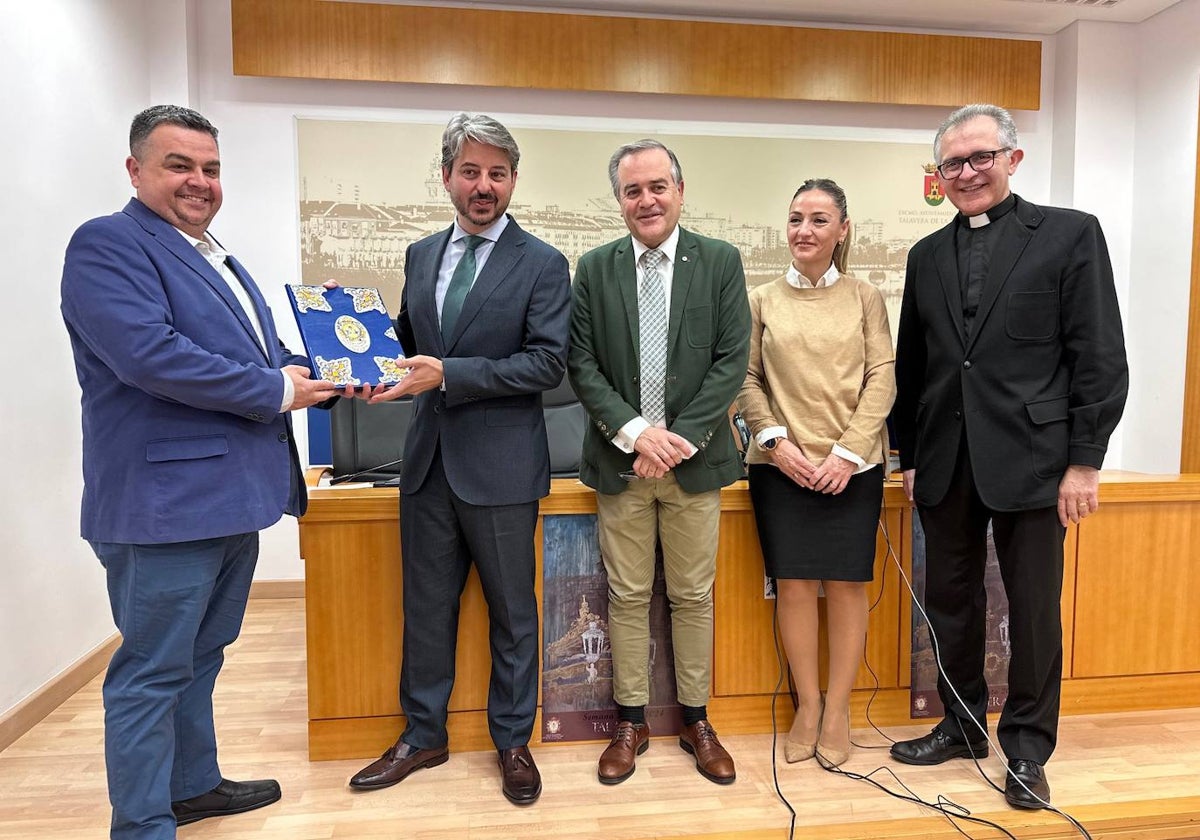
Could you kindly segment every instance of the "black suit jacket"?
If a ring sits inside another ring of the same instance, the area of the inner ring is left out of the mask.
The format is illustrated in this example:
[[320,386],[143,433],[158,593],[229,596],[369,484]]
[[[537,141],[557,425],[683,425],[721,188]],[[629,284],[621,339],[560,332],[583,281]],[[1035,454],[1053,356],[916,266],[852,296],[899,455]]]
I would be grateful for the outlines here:
[[1101,467],[1110,436],[1123,411],[1129,383],[1120,315],[1107,247],[1097,218],[1077,211],[1033,205],[1017,197],[1010,228],[996,244],[970,339],[964,335],[954,222],[917,243],[910,252],[899,327],[896,364],[898,394],[893,415],[902,469],[915,468],[915,499],[921,506],[938,504],[946,492],[965,429],[977,492],[990,509],[1002,511],[1027,510],[1057,504],[1057,486],[1068,464]]
[[406,441],[400,488],[403,493],[416,492],[426,479],[435,449],[439,447],[447,481],[458,497],[475,505],[505,505],[533,501],[549,493],[549,460],[541,394],[563,380],[569,327],[570,283],[567,259],[557,250],[521,229],[511,217],[466,298],[448,345],[442,338],[435,296],[439,267],[453,227],[410,245],[406,257],[406,280],[397,321],[397,334],[406,352],[442,358],[446,390],[434,389],[415,396],[413,420]]

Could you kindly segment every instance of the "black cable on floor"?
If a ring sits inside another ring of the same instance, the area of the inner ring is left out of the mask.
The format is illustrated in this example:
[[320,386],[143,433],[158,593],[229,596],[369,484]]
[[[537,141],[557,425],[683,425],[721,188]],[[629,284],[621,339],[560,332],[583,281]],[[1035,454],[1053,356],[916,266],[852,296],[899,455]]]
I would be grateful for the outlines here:
[[787,836],[789,840],[793,840],[795,831],[796,813],[793,807],[783,793],[779,783],[777,763],[777,741],[778,733],[776,703],[785,678],[788,672],[779,639],[778,610],[778,589],[776,585],[773,611],[772,632],[779,669],[779,677],[772,696],[771,707],[772,734],[771,753],[771,765],[775,792],[778,798],[785,806],[790,814],[790,823]]

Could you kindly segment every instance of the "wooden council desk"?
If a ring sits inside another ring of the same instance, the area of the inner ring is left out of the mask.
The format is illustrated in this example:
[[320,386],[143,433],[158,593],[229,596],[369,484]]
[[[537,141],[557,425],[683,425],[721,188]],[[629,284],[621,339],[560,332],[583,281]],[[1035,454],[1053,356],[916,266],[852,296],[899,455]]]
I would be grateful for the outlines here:
[[[1100,511],[1066,533],[1063,597],[1064,667],[1063,714],[1079,714],[1200,705],[1200,497],[1200,475],[1154,476],[1106,471],[1102,478]],[[321,469],[309,472],[310,504],[300,523],[300,549],[305,561],[310,760],[377,757],[404,728],[397,695],[403,630],[397,489],[317,487]],[[763,568],[747,487],[744,480],[723,490],[714,603],[714,653],[711,716],[723,734],[770,732],[772,694],[781,676],[772,637],[772,602],[762,598]],[[866,655],[875,676],[862,667],[852,702],[854,726],[864,726],[868,700],[872,722],[885,726],[920,722],[909,718],[910,599],[883,538],[879,534]],[[487,613],[476,573],[472,570],[462,605],[454,690],[450,702],[449,733],[452,750],[491,750],[485,714],[490,661],[487,643]],[[595,513],[594,492],[572,479],[555,479],[550,496],[542,500],[537,535],[537,595],[541,602],[541,515]],[[909,574],[911,511],[897,482],[885,487],[883,520],[894,552]],[[779,726],[788,727],[792,714],[786,694],[778,702]],[[540,718],[531,744],[540,744]]]

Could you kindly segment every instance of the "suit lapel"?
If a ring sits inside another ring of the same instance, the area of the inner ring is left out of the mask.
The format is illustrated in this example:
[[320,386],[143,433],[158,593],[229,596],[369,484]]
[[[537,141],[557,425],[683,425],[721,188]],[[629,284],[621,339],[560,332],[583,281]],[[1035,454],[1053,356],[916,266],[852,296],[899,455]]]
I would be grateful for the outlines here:
[[1042,217],[1035,207],[1022,203],[1019,198],[1012,212],[1014,217],[1009,223],[1010,231],[1002,231],[995,245],[970,341],[966,349],[970,351],[982,331],[983,326],[1014,267],[1032,237],[1032,232],[1040,222]]
[[693,272],[698,256],[698,242],[685,230],[681,228],[676,257],[672,275],[667,347],[669,355],[674,347],[680,331],[684,308],[693,277]]
[[631,334],[633,347],[633,357],[640,360],[640,324],[637,281],[637,270],[631,236],[627,236],[617,244],[615,259],[616,265],[616,278]]
[[453,333],[445,350],[450,351],[490,297],[509,275],[514,267],[524,255],[525,233],[510,216],[508,222],[467,294]]
[[[406,287],[406,301],[415,335],[430,335],[444,356],[445,348],[440,328],[440,314],[437,309],[436,290],[441,262],[445,251],[449,244],[453,226],[439,234],[424,249],[415,249],[412,253],[415,265],[405,267]],[[403,348],[410,353],[417,352],[415,348]]]
[[965,345],[966,339],[963,323],[963,314],[955,238],[955,233],[957,221],[952,221],[948,226],[942,229],[942,234],[934,250],[934,262],[943,291],[951,320],[961,343]]
[[[218,271],[184,238],[180,232],[136,199],[131,199],[125,210],[165,248],[199,276],[228,308],[246,333],[247,337],[262,355],[264,351],[244,309]],[[250,296],[256,306],[261,306],[258,315],[260,323],[265,323],[265,304],[260,297],[251,292]]]
[[[253,305],[257,319],[261,328],[265,346],[265,357],[269,364],[276,366],[279,360],[278,341],[266,301],[246,270],[231,254],[227,259],[227,264],[242,285]],[[253,328],[251,324],[251,334],[257,346],[259,337],[253,332]]]

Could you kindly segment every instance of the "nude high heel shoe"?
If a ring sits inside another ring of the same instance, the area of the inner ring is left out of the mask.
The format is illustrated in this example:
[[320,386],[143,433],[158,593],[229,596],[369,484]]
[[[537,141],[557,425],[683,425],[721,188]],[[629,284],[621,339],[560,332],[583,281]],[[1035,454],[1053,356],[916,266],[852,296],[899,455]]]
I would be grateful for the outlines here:
[[[784,755],[786,763],[796,763],[813,758],[816,752],[816,743],[803,741],[796,737],[798,728],[801,722],[801,717],[798,710],[791,729],[785,739],[784,746]],[[823,715],[823,699],[820,709]]]
[[[850,740],[849,715],[847,715],[847,748],[843,749],[832,748],[825,744],[818,742],[815,748],[815,755],[818,762],[823,768],[830,769],[838,767],[847,761],[852,751]],[[824,727],[824,721],[822,715],[822,732]]]

